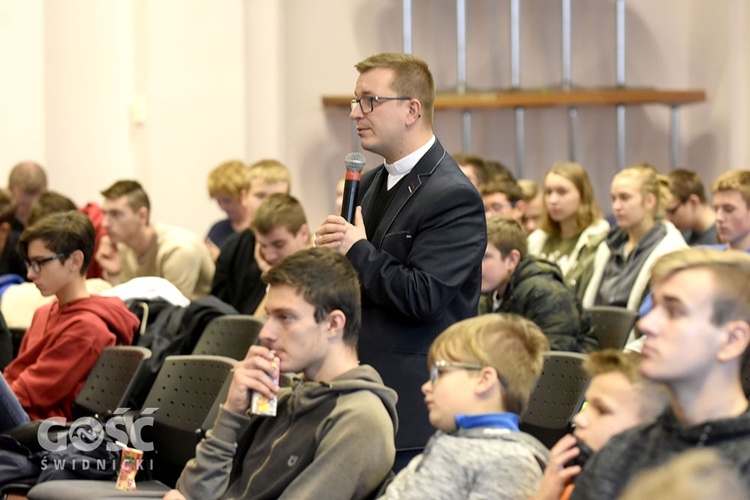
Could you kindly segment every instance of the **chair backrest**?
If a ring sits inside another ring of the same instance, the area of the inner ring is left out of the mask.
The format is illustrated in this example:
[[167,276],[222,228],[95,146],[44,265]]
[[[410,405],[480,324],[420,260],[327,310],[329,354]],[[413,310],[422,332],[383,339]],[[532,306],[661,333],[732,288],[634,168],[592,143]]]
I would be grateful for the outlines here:
[[610,306],[593,306],[587,309],[590,313],[593,333],[598,340],[601,348],[605,349],[609,348],[621,350],[625,347],[628,337],[635,324],[637,317],[637,313],[622,307]]
[[87,378],[73,405],[73,419],[83,416],[103,416],[111,415],[114,410],[125,405],[133,386],[133,382],[146,359],[150,358],[152,352],[147,348],[135,346],[116,346],[103,349],[98,359]]
[[237,360],[221,356],[199,355],[167,356],[144,404],[142,413],[146,414],[149,408],[158,410],[148,414],[154,418],[152,437],[158,467],[154,471],[154,477],[172,485],[187,461],[195,455],[195,447],[200,436],[202,426],[218,397]]
[[543,370],[532,393],[527,410],[521,418],[521,430],[532,434],[548,447],[554,445],[569,429],[571,420],[580,409],[584,399],[584,395],[590,378],[581,365],[587,356],[577,353],[552,351],[545,353]]
[[238,360],[244,359],[247,354],[249,347],[255,343],[263,326],[263,321],[250,315],[226,315],[217,317],[211,321],[201,335],[194,349],[193,354],[226,356]]

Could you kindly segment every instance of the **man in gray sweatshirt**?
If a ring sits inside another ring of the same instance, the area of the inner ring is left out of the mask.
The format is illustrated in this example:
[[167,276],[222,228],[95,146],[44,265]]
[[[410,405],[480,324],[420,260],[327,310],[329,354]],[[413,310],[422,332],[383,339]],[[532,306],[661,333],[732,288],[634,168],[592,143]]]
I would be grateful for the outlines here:
[[[212,429],[197,448],[196,458],[188,462],[174,490],[164,497],[168,499],[261,498],[312,498],[343,499],[366,498],[376,490],[387,476],[395,456],[394,436],[396,427],[396,392],[384,386],[378,373],[371,366],[359,365],[356,350],[360,316],[360,295],[357,273],[347,259],[330,249],[313,248],[287,257],[264,274],[264,280],[269,286],[265,308],[269,317],[260,334],[260,345],[251,347],[246,358],[237,364],[227,398]],[[276,416],[251,415],[251,396],[254,391],[277,400]],[[280,384],[273,382],[281,371]]]

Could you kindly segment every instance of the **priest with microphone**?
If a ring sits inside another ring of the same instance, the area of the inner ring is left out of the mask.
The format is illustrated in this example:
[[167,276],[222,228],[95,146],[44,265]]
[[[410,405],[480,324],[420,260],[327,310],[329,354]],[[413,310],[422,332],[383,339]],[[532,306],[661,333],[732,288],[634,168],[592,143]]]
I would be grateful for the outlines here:
[[[396,439],[397,454],[394,470],[402,469],[411,458],[420,453],[432,432],[420,387],[429,379],[427,352],[434,338],[453,323],[476,315],[481,285],[481,263],[487,244],[485,216],[481,196],[433,134],[435,87],[429,68],[423,60],[409,54],[385,53],[369,57],[355,66],[358,72],[351,112],[362,147],[383,157],[384,163],[362,175],[357,196],[358,203],[351,222],[339,215],[329,215],[315,233],[315,246],[333,248],[347,256],[359,273],[362,290],[362,322],[358,350],[360,361],[376,368],[387,385],[397,391],[399,398],[397,405],[399,424]],[[356,193],[357,176],[348,172],[350,197]],[[350,155],[346,162],[358,165],[359,159]],[[343,216],[352,214],[346,203],[346,189]]]

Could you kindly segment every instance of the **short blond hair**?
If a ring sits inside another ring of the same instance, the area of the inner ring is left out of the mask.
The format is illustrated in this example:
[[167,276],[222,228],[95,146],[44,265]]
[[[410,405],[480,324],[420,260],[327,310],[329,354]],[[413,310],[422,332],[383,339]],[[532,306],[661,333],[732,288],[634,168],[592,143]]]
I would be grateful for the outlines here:
[[746,500],[750,494],[736,467],[721,456],[717,450],[710,448],[695,448],[679,454],[660,466],[642,471],[630,482],[620,498],[622,500],[631,500],[677,498],[684,500]]
[[231,160],[220,164],[213,169],[208,176],[207,185],[210,198],[215,198],[222,194],[226,194],[238,199],[249,187],[248,168],[242,161],[236,160]]
[[669,181],[668,177],[659,173],[653,166],[646,163],[638,163],[625,168],[615,175],[614,179],[625,177],[634,178],[640,182],[640,192],[644,200],[650,194],[654,196],[655,200],[655,205],[652,216],[656,219],[660,219],[665,216],[666,206],[671,197],[671,193],[669,189]]
[[296,235],[303,225],[307,224],[305,213],[301,203],[295,198],[290,195],[282,193],[277,193],[269,196],[263,200],[256,211],[251,224],[251,228],[256,234],[266,235],[278,227],[285,227],[291,234]]
[[538,326],[531,321],[516,314],[493,314],[482,315],[455,323],[438,336],[430,347],[428,361],[431,366],[438,360],[475,363],[494,368],[504,383],[503,399],[502,403],[505,410],[520,415],[525,411],[531,394],[543,367],[545,351],[549,350],[549,342]]
[[291,175],[287,167],[279,161],[274,159],[262,159],[249,166],[248,173],[248,177],[249,183],[256,179],[261,179],[267,182],[283,182],[287,183],[289,190],[291,187]]
[[641,373],[639,369],[641,358],[640,353],[629,351],[625,352],[613,349],[607,349],[589,354],[583,364],[583,368],[591,378],[610,373],[620,373],[639,391],[641,405],[639,415],[644,422],[653,420],[664,411],[669,402],[669,394],[664,386],[646,379]]
[[713,181],[711,187],[712,193],[723,191],[733,190],[739,192],[748,207],[750,207],[750,170],[733,169],[722,174]]
[[695,269],[705,269],[713,275],[715,285],[714,289],[712,323],[716,326],[720,326],[734,320],[746,321],[750,326],[750,255],[738,250],[719,251],[705,248],[689,248],[675,251],[660,257],[655,263],[652,269],[651,282],[652,287],[680,272]]

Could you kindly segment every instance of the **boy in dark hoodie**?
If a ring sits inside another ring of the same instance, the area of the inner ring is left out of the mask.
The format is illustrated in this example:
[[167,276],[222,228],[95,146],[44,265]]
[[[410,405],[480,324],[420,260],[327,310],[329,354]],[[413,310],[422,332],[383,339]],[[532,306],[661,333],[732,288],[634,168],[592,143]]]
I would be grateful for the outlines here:
[[590,352],[598,349],[598,344],[592,332],[589,314],[583,310],[580,302],[564,283],[561,271],[556,264],[527,255],[526,237],[520,224],[515,220],[500,216],[488,218],[488,242],[482,265],[482,296],[480,300],[480,314],[491,312],[516,313],[529,319],[539,326],[548,339],[552,350],[580,352]]
[[[177,483],[177,489],[169,492],[164,499],[267,498],[291,498],[360,499],[370,497],[388,475],[395,457],[396,392],[384,386],[378,373],[369,365],[359,365],[356,348],[361,315],[360,288],[356,271],[346,258],[330,249],[315,248],[300,251],[282,260],[263,275],[264,282],[269,285],[265,306],[268,318],[260,334],[260,345],[251,347],[246,358],[237,364],[229,392],[212,429],[197,447],[195,459],[189,461]],[[254,391],[278,399],[276,416],[251,415],[251,395]],[[279,386],[273,380],[280,373],[282,377]],[[277,369],[274,356],[280,361]]]
[[[73,211],[49,215],[26,229],[19,240],[19,254],[26,264],[28,277],[44,296],[56,295],[56,300],[37,309],[30,326],[23,338],[17,357],[5,368],[3,380],[0,384],[0,398],[6,409],[0,421],[0,428],[11,428],[32,419],[55,417],[71,418],[71,407],[87,376],[104,348],[118,344],[130,345],[139,322],[119,298],[91,296],[86,289],[86,273],[93,256],[95,235],[92,223],[84,214]],[[19,411],[18,402],[24,411]]]

